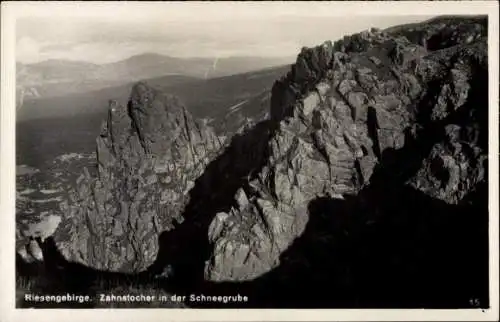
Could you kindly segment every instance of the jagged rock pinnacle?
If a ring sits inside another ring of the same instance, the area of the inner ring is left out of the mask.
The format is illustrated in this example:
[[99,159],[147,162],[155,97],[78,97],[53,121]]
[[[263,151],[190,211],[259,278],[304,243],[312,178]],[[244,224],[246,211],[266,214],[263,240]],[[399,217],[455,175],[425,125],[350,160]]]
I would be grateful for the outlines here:
[[198,124],[175,97],[161,93],[141,81],[133,87],[127,108],[114,101],[109,102],[109,114],[97,142],[98,177],[94,177],[87,173],[80,177],[75,190],[69,192],[69,200],[62,205],[65,216],[61,230],[54,238],[67,259],[83,263],[94,268],[114,271],[133,272],[143,270],[155,260],[158,249],[158,235],[164,230],[169,228],[174,220],[180,220],[180,211],[189,198],[187,193],[195,180],[220,148],[220,141],[211,128]]

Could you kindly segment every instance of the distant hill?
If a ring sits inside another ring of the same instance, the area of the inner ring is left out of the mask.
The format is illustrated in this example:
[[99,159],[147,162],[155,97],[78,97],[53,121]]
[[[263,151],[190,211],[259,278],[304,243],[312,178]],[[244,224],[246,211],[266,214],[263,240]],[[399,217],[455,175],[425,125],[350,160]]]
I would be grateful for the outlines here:
[[16,65],[17,69],[17,81],[27,85],[33,85],[39,83],[64,82],[84,78],[96,71],[100,68],[100,66],[92,63],[78,61],[58,60],[51,59],[39,63],[31,64],[25,64],[19,63]]
[[[86,80],[86,81],[66,83],[50,83],[42,86],[17,88],[18,105],[20,103],[21,95],[25,95],[22,104],[22,108],[18,108],[17,113],[18,119],[30,118],[49,117],[65,114],[64,109],[68,109],[70,114],[79,109],[85,110],[98,108],[91,105],[97,102],[105,102],[99,98],[105,98],[99,93],[108,93],[113,98],[129,94],[125,91],[131,87],[128,85],[134,81],[118,81]],[[197,78],[179,75],[170,75],[162,77],[162,83],[168,85],[183,83],[198,80]],[[54,93],[59,93],[59,95],[54,95]]]
[[77,93],[82,93],[107,87],[112,87],[134,81],[170,75],[191,77],[204,79],[232,75],[285,64],[293,61],[289,58],[236,57],[218,59],[214,58],[179,58],[150,53],[137,55],[121,61],[101,65],[78,61],[60,60],[51,60],[30,64],[16,63],[17,69],[16,73],[18,106],[23,104],[27,100],[60,96]]
[[[95,139],[101,123],[106,117],[108,101],[114,99],[126,105],[134,82],[84,93],[79,93],[58,97],[43,98],[26,101],[23,107],[17,111],[17,155],[19,164],[27,164],[37,167],[43,162],[48,161],[61,154],[70,152],[91,153],[95,146]],[[270,91],[274,82],[290,70],[288,65],[251,72],[202,80],[184,76],[166,76],[148,79],[148,84],[165,92],[178,96],[195,118],[204,119],[219,132],[230,135],[249,122],[264,118],[269,108]]]

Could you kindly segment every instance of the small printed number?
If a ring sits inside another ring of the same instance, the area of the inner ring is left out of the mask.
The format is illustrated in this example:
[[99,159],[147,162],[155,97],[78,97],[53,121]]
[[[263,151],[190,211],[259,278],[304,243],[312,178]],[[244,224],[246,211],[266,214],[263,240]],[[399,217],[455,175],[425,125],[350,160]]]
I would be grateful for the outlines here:
[[475,298],[471,298],[470,300],[469,298],[469,304],[472,306],[476,306],[474,307],[480,306],[480,302],[479,299]]

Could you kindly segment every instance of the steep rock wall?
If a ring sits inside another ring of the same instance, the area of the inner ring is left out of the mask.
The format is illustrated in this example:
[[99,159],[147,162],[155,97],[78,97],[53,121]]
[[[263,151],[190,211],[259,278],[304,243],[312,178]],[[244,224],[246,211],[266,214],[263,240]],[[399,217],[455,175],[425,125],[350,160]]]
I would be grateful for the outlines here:
[[[455,204],[487,178],[485,174],[487,146],[479,144],[480,129],[487,125],[487,101],[480,106],[476,105],[481,94],[474,94],[487,80],[487,48],[484,29],[480,29],[479,36],[472,41],[458,37],[456,41],[430,51],[402,36],[405,30],[398,30],[398,35],[377,30],[373,30],[347,37],[333,44],[329,42],[314,48],[304,48],[288,76],[276,83],[273,92],[271,111],[273,130],[264,150],[268,151],[266,161],[247,186],[239,188],[234,197],[236,205],[228,211],[218,213],[209,228],[209,240],[213,246],[212,255],[205,268],[205,279],[215,281],[234,281],[253,280],[280,265],[279,257],[304,230],[308,221],[308,207],[311,201],[324,197],[342,199],[348,195],[355,195],[369,184],[374,167],[381,163],[385,151],[402,149],[408,142],[421,141],[425,144],[432,144],[434,130],[444,128],[447,134],[442,141],[436,142],[418,172],[407,183],[433,197]],[[448,33],[452,26],[437,28],[433,37]],[[477,116],[472,123],[463,117],[469,114]]]

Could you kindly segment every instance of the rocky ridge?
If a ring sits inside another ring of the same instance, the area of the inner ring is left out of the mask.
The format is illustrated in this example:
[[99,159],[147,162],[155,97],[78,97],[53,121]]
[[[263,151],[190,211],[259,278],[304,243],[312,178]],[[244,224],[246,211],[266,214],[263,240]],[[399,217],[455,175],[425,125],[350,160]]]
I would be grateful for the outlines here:
[[[437,18],[419,25],[404,26],[384,31],[373,29],[312,48],[304,48],[289,73],[275,83],[272,92],[269,118],[239,132],[228,142],[222,142],[210,128],[194,120],[176,98],[158,92],[141,82],[134,87],[127,108],[111,101],[109,115],[97,140],[97,166],[95,173],[87,171],[79,178],[75,189],[68,190],[67,202],[61,205],[62,221],[53,237],[65,259],[99,270],[135,273],[143,271],[161,272],[167,265],[177,278],[171,282],[191,291],[205,282],[228,282],[239,287],[250,281],[266,281],[258,296],[265,296],[269,285],[275,285],[285,294],[295,294],[294,286],[327,285],[339,291],[337,301],[349,299],[348,291],[369,297],[359,289],[371,284],[373,291],[386,286],[377,282],[405,276],[400,284],[417,288],[423,273],[410,272],[428,259],[418,244],[438,250],[429,257],[436,264],[444,257],[454,264],[458,256],[478,256],[466,248],[483,247],[479,226],[484,222],[484,202],[487,180],[487,80],[487,47],[485,18]],[[465,250],[443,255],[450,243],[463,246]],[[470,227],[470,239],[460,239],[465,227]],[[399,247],[410,255],[389,252]],[[361,267],[372,266],[373,274]],[[278,284],[268,284],[277,276]]]
[[[238,190],[234,197],[236,204],[229,212],[220,212],[210,226],[209,237],[214,246],[211,259],[206,268],[206,279],[214,281],[238,281],[255,279],[280,265],[280,255],[303,233],[308,221],[308,205],[317,198],[331,198],[342,199],[347,195],[356,195],[364,188],[370,186],[370,179],[376,165],[381,163],[384,151],[401,149],[410,141],[428,140],[424,133],[431,128],[444,126],[446,134],[442,142],[436,142],[419,170],[407,183],[428,195],[456,205],[480,183],[485,181],[487,146],[478,144],[488,119],[484,117],[488,105],[475,106],[467,101],[477,100],[471,93],[471,87],[486,83],[486,44],[484,24],[473,20],[478,32],[472,36],[454,38],[454,43],[443,36],[456,29],[455,25],[442,23],[425,37],[447,39],[445,44],[429,49],[409,41],[402,31],[393,34],[377,30],[373,30],[348,37],[335,43],[327,42],[320,46],[302,51],[290,73],[275,85],[270,117],[277,125],[268,142],[263,142],[269,155],[262,169],[254,175],[248,186]],[[475,122],[448,121],[461,113],[475,115]]]

